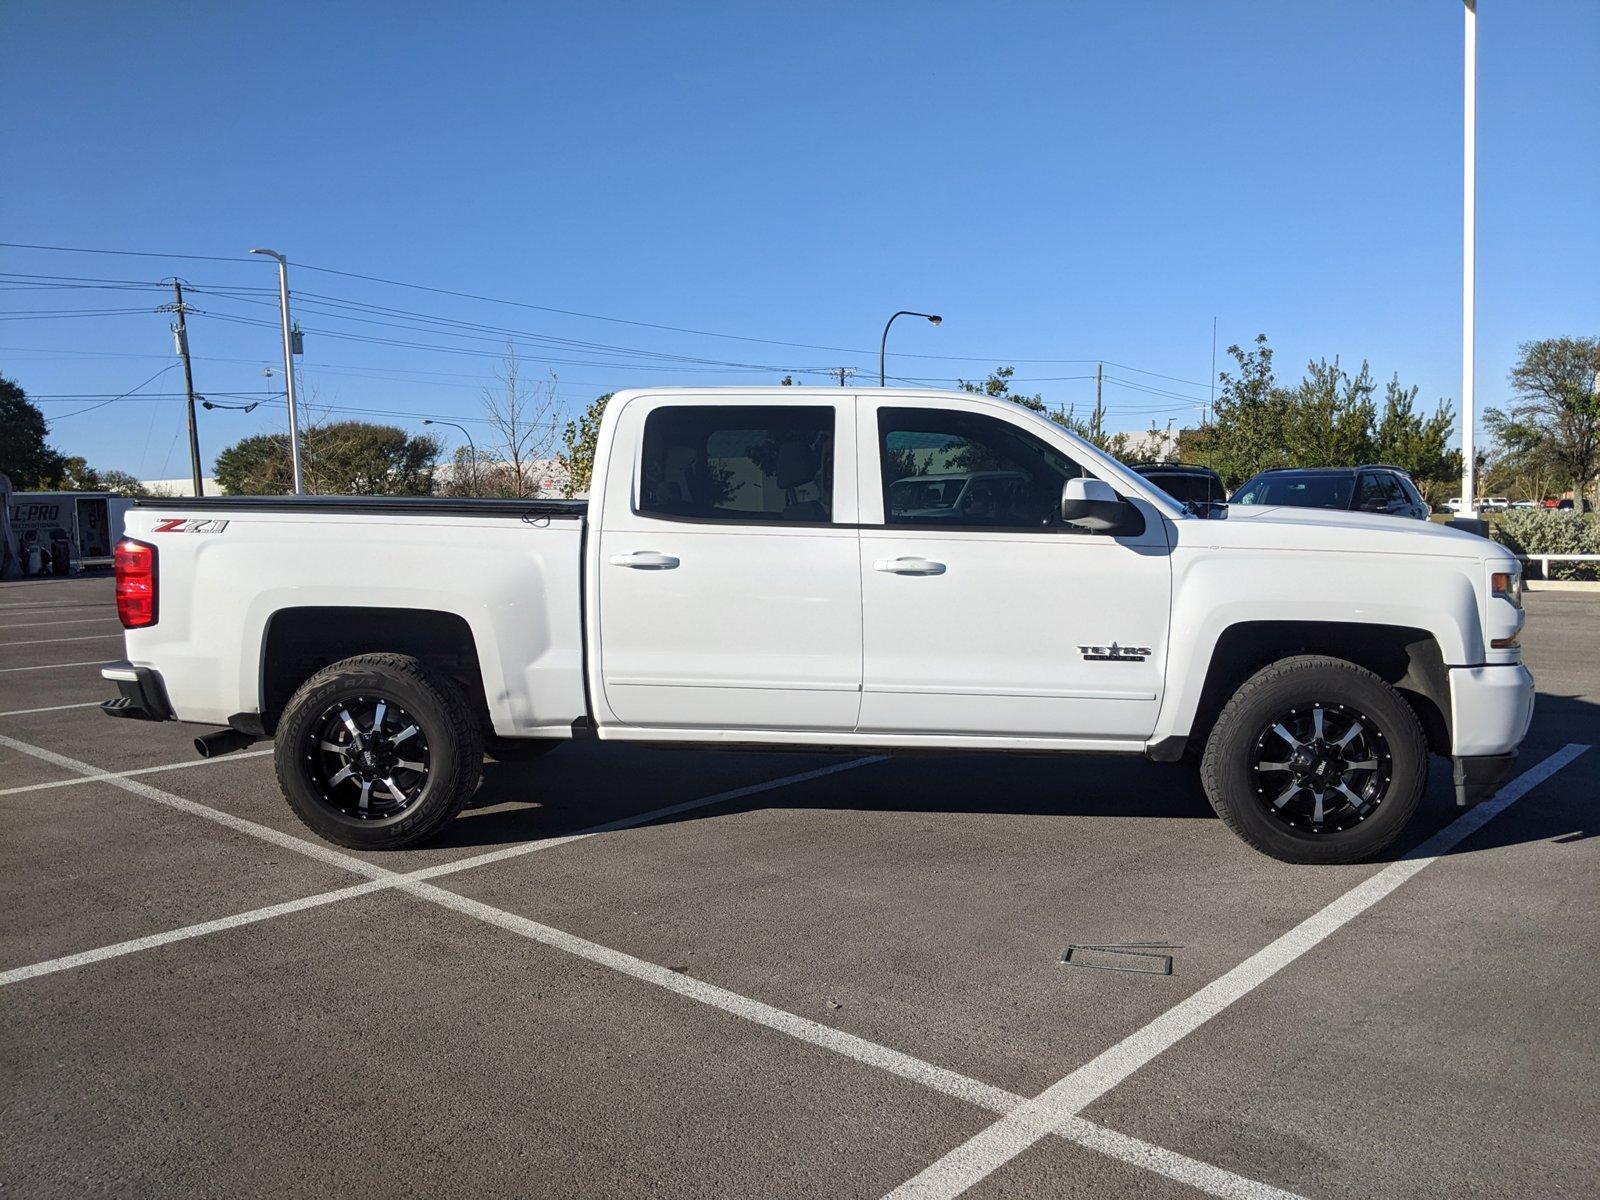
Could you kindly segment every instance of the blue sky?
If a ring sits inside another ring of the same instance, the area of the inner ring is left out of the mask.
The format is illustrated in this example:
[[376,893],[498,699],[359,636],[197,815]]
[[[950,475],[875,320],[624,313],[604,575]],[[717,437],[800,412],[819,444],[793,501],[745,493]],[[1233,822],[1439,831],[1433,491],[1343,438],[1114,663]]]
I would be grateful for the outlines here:
[[[556,371],[569,406],[616,387],[670,383],[773,383],[783,372],[851,365],[871,376],[883,318],[900,307],[942,312],[944,325],[897,324],[890,373],[944,381],[1009,362],[1053,403],[1092,403],[1094,360],[1105,359],[1113,426],[1193,421],[1208,391],[1213,314],[1222,346],[1267,332],[1288,374],[1310,356],[1337,355],[1420,385],[1425,401],[1460,395],[1461,4],[1457,1],[955,4],[110,4],[58,2],[2,8],[0,239],[11,242],[237,257],[266,244],[303,263],[630,321],[621,323],[468,300],[294,268],[294,290],[336,299],[297,312],[308,332],[302,374],[325,406],[475,419],[499,342],[352,322],[349,301],[519,331],[525,372]],[[1520,340],[1600,331],[1600,6],[1589,0],[1481,0],[1478,396],[1494,403]],[[171,337],[153,291],[21,288],[23,274],[150,282],[179,274],[200,291],[190,329],[198,390],[209,395],[257,390],[280,352],[271,322],[270,293],[204,291],[272,286],[271,264],[83,255],[0,248],[4,315],[136,307],[138,313],[0,321],[0,369],[35,395],[116,395],[171,363]],[[89,402],[42,400],[57,448],[148,478],[187,474],[181,402],[128,400],[83,413]],[[206,456],[242,434],[282,426],[281,404],[201,415]],[[456,348],[456,352],[334,338],[330,331]],[[651,324],[837,349],[777,345],[659,329]],[[549,347],[541,335],[652,353]],[[177,392],[182,374],[170,369],[139,394]],[[661,355],[746,364],[722,369]]]

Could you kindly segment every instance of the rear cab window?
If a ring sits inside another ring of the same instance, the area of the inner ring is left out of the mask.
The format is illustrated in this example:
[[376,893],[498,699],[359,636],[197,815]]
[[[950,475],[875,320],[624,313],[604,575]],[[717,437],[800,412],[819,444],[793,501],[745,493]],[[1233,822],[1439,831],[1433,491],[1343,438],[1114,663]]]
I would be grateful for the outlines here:
[[644,419],[637,510],[639,515],[698,522],[789,524],[825,524],[833,522],[835,409],[831,406],[753,405],[673,406],[655,407]]

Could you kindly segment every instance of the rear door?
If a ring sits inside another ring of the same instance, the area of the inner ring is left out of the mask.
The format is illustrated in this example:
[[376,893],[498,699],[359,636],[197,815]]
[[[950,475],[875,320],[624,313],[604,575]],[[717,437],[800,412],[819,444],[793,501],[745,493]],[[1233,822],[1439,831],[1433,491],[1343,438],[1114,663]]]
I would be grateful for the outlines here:
[[[864,623],[862,731],[1120,740],[1145,738],[1153,730],[1161,696],[1169,620],[1171,570],[1166,525],[1157,509],[1140,499],[1143,531],[1118,538],[1090,533],[1060,522],[1060,498],[1064,480],[1084,473],[1064,436],[1056,441],[998,405],[952,408],[947,401],[896,398],[879,403],[862,395],[858,417],[862,513],[861,556]],[[929,495],[955,498],[941,509],[928,504]]]
[[789,399],[645,395],[630,400],[620,416],[612,444],[633,449],[610,460],[594,579],[598,591],[600,680],[605,704],[618,723],[669,729],[854,729],[860,707],[861,610],[853,437],[854,403],[850,395]]

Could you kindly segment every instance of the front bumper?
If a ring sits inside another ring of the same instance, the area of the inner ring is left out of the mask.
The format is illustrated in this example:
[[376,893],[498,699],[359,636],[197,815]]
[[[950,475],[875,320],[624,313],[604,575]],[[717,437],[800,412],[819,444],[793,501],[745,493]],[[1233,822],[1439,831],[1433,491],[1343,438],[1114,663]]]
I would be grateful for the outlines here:
[[1517,759],[1517,753],[1514,749],[1509,754],[1474,757],[1455,757],[1453,775],[1457,805],[1466,807],[1491,799],[1511,772]]
[[118,684],[119,696],[100,704],[101,712],[113,717],[159,721],[175,720],[160,674],[151,668],[135,666],[125,660],[105,665],[101,670],[102,677]]
[[1453,755],[1459,758],[1494,757],[1514,752],[1525,736],[1531,722],[1534,702],[1534,679],[1521,663],[1470,667],[1452,667],[1449,671]]

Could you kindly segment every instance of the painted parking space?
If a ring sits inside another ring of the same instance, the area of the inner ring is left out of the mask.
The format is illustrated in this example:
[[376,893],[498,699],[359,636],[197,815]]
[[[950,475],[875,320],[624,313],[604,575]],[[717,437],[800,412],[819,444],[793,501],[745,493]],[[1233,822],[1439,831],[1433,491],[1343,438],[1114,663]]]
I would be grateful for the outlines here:
[[[293,1190],[309,1180],[345,1192],[422,1179],[439,1192],[514,1191],[537,1179],[539,1193],[882,1194],[921,1174],[1060,1078],[1174,1008],[1385,867],[1289,868],[1238,846],[1183,769],[1129,760],[927,756],[880,762],[817,754],[720,754],[576,742],[532,763],[487,764],[478,800],[430,847],[387,855],[348,855],[317,842],[284,805],[267,755],[194,762],[189,726],[110,721],[88,706],[112,692],[92,666],[0,675],[0,733],[37,750],[14,760],[38,782],[126,771],[150,772],[0,796],[13,888],[0,968],[53,961],[52,970],[6,983],[8,1039],[28,1117],[0,1143],[33,1191],[75,1194],[113,1174],[139,1190]],[[1493,1190],[1495,1156],[1552,1193],[1593,1169],[1581,1132],[1595,1081],[1584,1066],[1544,1053],[1550,1023],[1575,1047],[1595,956],[1589,800],[1600,788],[1600,751],[1564,766],[1481,832],[1117,1085],[1084,1112],[1088,1124],[1045,1136],[976,1181],[974,1195],[1326,1195]],[[1569,605],[1544,614],[1534,596],[1527,653],[1541,690],[1522,770],[1593,730],[1595,626]],[[1058,962],[1066,941],[1174,943],[1172,976],[1073,969]],[[1436,763],[1412,845],[1457,818],[1445,768]],[[402,1144],[373,1117],[371,1095],[406,1113]]]
[[0,908],[10,916],[0,927],[0,972],[350,883],[347,874],[289,852],[266,853],[254,842],[100,782],[36,793],[0,797],[0,820],[7,832],[0,842]]
[[60,1183],[67,1192],[113,1177],[130,1192],[262,1194],[304,1191],[307,1181],[340,1194],[531,1194],[572,1196],[671,1191],[683,1194],[870,1195],[885,1190],[932,1146],[975,1129],[982,1115],[931,1091],[432,908],[392,896],[378,896],[126,959],[39,981],[9,993],[4,1020],[13,1053],[12,1086],[39,1100],[0,1127],[0,1148],[12,1178],[31,1191]]

